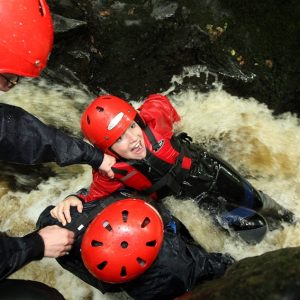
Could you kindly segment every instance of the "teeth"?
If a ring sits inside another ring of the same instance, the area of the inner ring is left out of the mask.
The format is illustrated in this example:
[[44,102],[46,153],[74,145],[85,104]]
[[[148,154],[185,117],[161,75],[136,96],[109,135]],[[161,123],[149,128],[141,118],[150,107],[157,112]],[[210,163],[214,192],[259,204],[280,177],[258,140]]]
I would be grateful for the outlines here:
[[139,142],[133,147],[133,151],[135,149],[138,149],[140,146],[140,142]]

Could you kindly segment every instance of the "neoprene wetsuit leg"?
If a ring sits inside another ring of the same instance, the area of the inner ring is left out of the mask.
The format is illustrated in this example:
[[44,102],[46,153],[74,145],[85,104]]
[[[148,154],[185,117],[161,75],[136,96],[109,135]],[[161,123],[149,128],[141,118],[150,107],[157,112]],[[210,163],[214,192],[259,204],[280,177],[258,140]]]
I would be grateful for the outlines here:
[[[200,147],[194,148],[192,153],[193,155],[193,162],[192,167],[188,176],[183,183],[182,198],[191,198],[195,200],[199,206],[209,211],[213,217],[223,228],[243,233],[243,238],[246,242],[255,243],[260,242],[267,231],[270,224],[272,230],[280,227],[282,221],[294,223],[294,214],[277,203],[267,195],[256,189],[236,170],[229,164],[217,156],[207,152]],[[267,223],[264,217],[268,219]]]
[[238,173],[235,169],[225,162],[219,159],[219,166],[218,173],[215,185],[215,188],[220,195],[229,201],[239,206],[243,206],[254,210],[261,213],[262,215],[270,217],[273,219],[282,221],[290,223],[295,223],[295,217],[293,213],[287,209],[283,207],[269,196],[261,191],[256,190],[251,184]]

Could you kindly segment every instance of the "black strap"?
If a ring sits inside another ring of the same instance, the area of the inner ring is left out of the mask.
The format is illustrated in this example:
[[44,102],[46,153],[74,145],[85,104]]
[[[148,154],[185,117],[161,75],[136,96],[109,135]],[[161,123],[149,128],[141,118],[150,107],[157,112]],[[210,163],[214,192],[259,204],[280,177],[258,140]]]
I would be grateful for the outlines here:
[[154,135],[149,127],[150,126],[146,126],[144,130],[154,150],[155,151],[159,150],[160,146],[160,145],[156,139]]
[[112,171],[116,174],[121,174],[119,175],[125,176],[129,173],[128,172],[127,170],[119,169],[115,167],[111,167]]
[[[180,152],[173,167],[170,169],[168,173],[164,175],[161,179],[153,184],[150,188],[146,189],[145,188],[142,192],[148,195],[149,195],[157,191],[166,186],[167,186],[176,194],[180,194],[182,182],[184,178],[187,171],[182,168],[182,163],[184,155],[183,147],[181,147]],[[145,131],[147,136],[154,150],[155,151],[159,150],[160,146],[159,142],[156,139],[150,128],[148,126],[144,129]],[[191,139],[186,133],[183,137]]]
[[181,191],[181,187],[183,178],[186,173],[182,167],[182,163],[184,155],[183,150],[182,150],[178,156],[175,163],[169,171],[168,173],[163,176],[160,180],[156,182],[149,188],[143,190],[142,192],[143,192],[149,195],[157,191],[166,186],[168,186],[175,194],[179,194]]
[[74,232],[76,237],[82,232],[97,215],[100,212],[106,207],[116,201],[125,198],[125,196],[122,198],[122,196],[118,197],[113,196],[103,199],[96,200],[90,205],[94,205],[94,207],[93,208],[87,207],[84,210],[78,217],[72,219],[71,223],[69,223],[64,227]]

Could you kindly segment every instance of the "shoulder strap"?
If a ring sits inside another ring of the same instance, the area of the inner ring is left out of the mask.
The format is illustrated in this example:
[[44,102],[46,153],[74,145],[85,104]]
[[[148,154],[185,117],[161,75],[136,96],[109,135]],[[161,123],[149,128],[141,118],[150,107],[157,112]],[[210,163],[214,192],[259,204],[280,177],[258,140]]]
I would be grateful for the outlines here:
[[187,170],[182,169],[183,151],[181,151],[176,160],[176,162],[169,171],[169,172],[164,175],[161,179],[156,182],[149,188],[142,191],[143,192],[149,195],[157,191],[166,186],[168,186],[176,195],[180,194],[181,190],[182,181],[185,176],[187,172]]
[[97,215],[99,213],[106,207],[116,201],[129,197],[129,195],[125,195],[124,193],[118,191],[117,195],[113,195],[104,199],[95,200],[89,203],[88,202],[86,207],[84,207],[84,211],[76,218],[72,218],[72,219],[71,223],[69,223],[64,227],[74,232],[76,237],[82,232]]
[[156,151],[160,148],[160,146],[153,133],[149,127],[150,126],[146,126],[144,130],[155,152]]

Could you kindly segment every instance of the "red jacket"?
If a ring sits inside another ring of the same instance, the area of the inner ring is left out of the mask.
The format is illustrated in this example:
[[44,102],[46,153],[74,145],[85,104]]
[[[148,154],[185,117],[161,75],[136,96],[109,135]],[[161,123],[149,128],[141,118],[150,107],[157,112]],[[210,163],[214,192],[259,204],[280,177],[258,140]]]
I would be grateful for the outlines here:
[[[172,105],[167,97],[161,95],[155,94],[149,96],[138,110],[142,118],[152,131],[156,138],[163,138],[165,143],[169,143],[173,134],[173,124],[181,119],[180,117],[175,109]],[[88,195],[78,195],[86,202],[87,202],[107,196],[119,189],[124,187],[124,184],[118,179],[116,174],[115,179],[110,179],[106,176],[101,175],[97,170],[93,170],[93,181],[90,187]],[[164,160],[166,160],[173,165],[179,153],[172,147],[168,148],[169,153],[164,153]],[[146,148],[152,151],[152,146],[144,131],[143,132]],[[184,161],[187,170],[190,166],[190,161]],[[117,162],[115,167],[121,166],[122,162]]]

